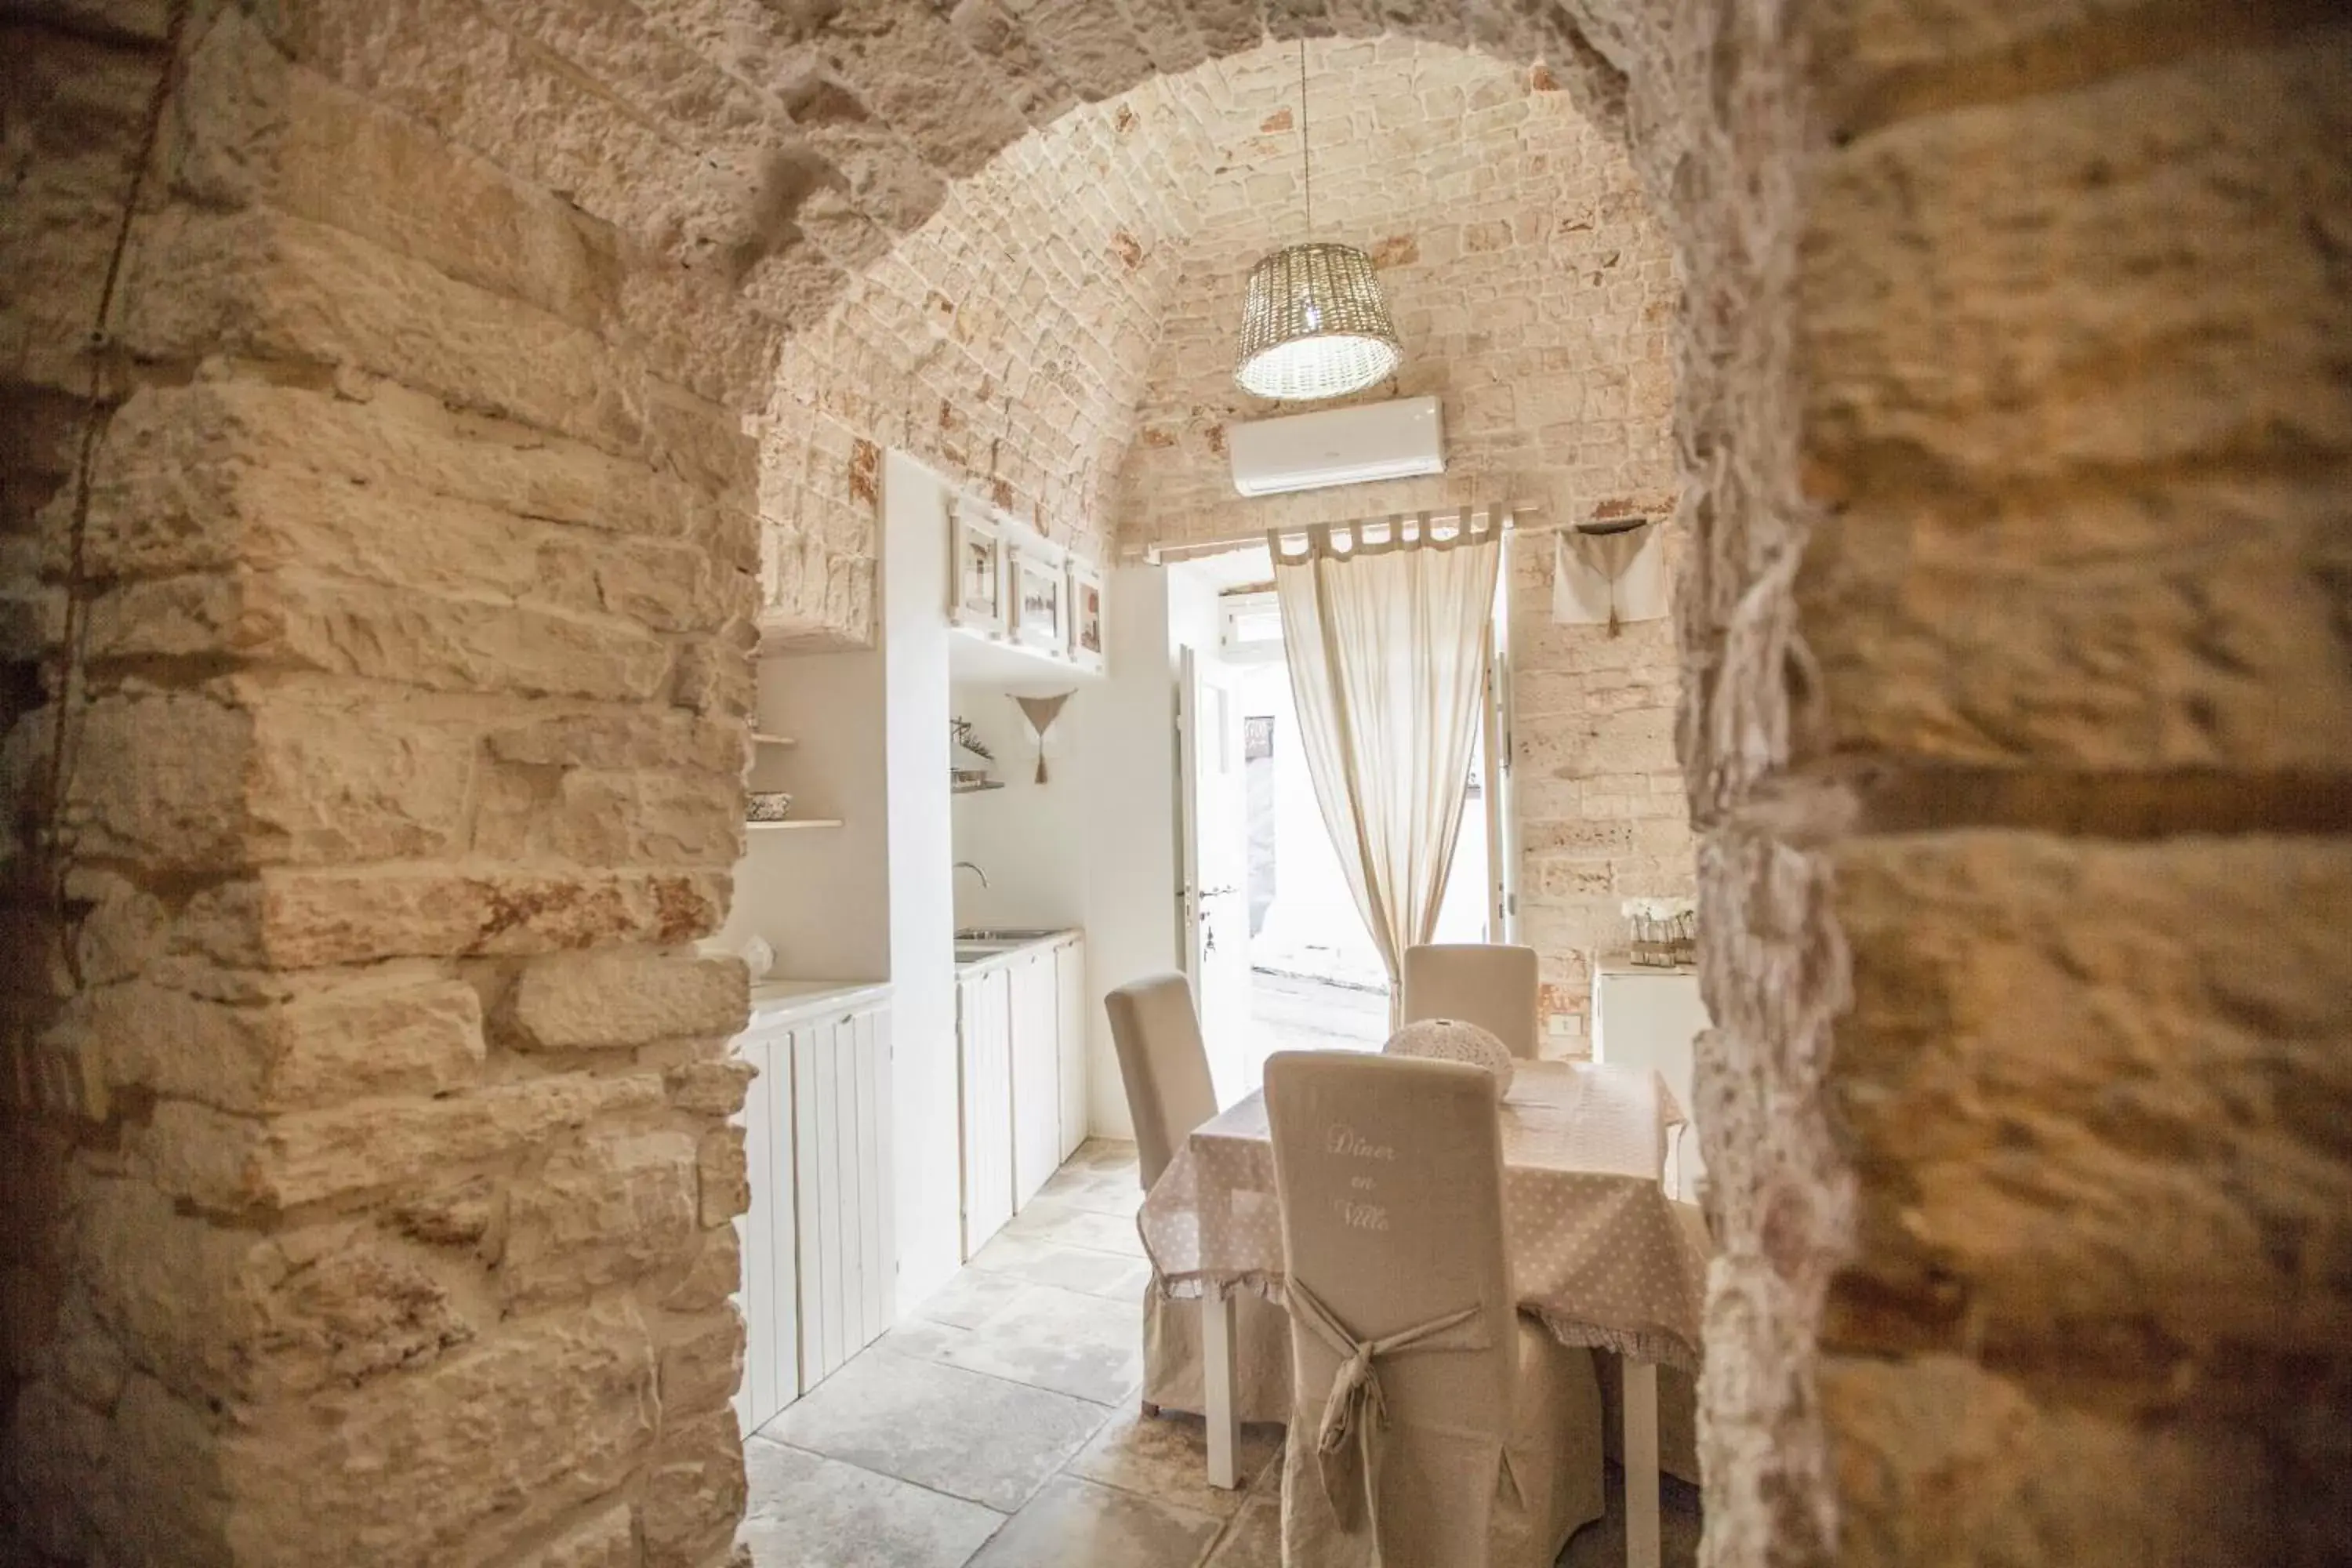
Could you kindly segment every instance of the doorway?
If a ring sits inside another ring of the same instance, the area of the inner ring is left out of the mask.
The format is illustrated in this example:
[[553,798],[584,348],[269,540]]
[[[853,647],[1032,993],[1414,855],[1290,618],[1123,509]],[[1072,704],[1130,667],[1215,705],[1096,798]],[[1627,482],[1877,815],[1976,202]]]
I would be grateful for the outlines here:
[[[1213,595],[1216,615],[1179,648],[1179,861],[1184,949],[1221,1105],[1259,1088],[1266,1058],[1287,1049],[1380,1050],[1391,1030],[1388,973],[1351,892],[1315,794],[1300,739],[1268,554],[1262,545],[1167,568],[1184,598]],[[1481,731],[1434,940],[1457,943],[1507,940],[1507,895],[1493,872],[1503,860],[1507,813],[1498,809],[1504,781],[1487,763],[1501,731],[1498,716]]]

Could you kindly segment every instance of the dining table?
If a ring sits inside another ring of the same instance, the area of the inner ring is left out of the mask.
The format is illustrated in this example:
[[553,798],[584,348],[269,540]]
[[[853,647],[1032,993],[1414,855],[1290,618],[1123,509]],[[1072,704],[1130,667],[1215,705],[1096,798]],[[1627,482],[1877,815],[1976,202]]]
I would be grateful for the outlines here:
[[[1707,1252],[1702,1231],[1669,1196],[1663,1179],[1685,1115],[1656,1072],[1573,1061],[1520,1060],[1497,1104],[1503,1156],[1506,1245],[1517,1305],[1565,1344],[1613,1351],[1623,1358],[1623,1439],[1629,1568],[1657,1568],[1659,1554],[1657,1367],[1697,1372]],[[1262,1091],[1254,1091],[1194,1130],[1146,1196],[1137,1224],[1163,1295],[1201,1300],[1210,1484],[1228,1489],[1239,1485],[1234,1300],[1243,1290],[1282,1303],[1285,1258],[1271,1135]]]

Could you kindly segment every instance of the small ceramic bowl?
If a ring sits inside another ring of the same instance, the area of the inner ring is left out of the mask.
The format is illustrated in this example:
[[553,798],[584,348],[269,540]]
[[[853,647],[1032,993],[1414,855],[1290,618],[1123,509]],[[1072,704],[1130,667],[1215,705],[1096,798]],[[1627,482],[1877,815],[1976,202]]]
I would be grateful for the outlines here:
[[786,820],[793,796],[789,792],[772,791],[750,793],[748,799],[748,820],[753,822],[778,822]]

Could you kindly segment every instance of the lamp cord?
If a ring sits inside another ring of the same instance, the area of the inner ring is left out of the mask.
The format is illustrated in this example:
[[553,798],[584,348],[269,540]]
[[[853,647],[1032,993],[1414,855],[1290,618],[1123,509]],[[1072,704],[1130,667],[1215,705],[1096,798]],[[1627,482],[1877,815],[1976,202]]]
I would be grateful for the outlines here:
[[1304,237],[1309,241],[1313,240],[1311,142],[1308,133],[1307,68],[1307,38],[1301,36],[1299,51],[1299,75],[1300,89],[1299,123],[1301,134],[1306,233]]

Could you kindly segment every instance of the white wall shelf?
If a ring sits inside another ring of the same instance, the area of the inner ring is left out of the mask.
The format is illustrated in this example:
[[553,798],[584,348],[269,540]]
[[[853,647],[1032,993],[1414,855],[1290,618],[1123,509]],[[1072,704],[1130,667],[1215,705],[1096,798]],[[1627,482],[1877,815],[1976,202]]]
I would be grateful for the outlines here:
[[797,747],[799,741],[794,737],[753,731],[751,738],[755,744],[782,748]]
[[842,819],[803,818],[776,821],[754,821],[746,823],[747,829],[754,832],[793,829],[838,828],[844,826]]

